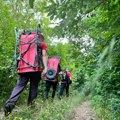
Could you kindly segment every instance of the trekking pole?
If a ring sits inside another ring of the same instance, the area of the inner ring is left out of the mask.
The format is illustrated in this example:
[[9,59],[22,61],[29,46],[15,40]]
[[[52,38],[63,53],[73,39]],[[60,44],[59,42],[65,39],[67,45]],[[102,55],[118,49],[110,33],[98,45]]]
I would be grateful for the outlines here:
[[38,36],[39,33],[40,31],[40,23],[39,25],[38,23],[36,31],[37,30],[36,32]]
[[17,65],[17,54],[18,56],[17,51],[19,44],[19,37],[18,39],[19,36],[17,28],[15,26],[14,30],[16,41],[14,53],[14,64]]

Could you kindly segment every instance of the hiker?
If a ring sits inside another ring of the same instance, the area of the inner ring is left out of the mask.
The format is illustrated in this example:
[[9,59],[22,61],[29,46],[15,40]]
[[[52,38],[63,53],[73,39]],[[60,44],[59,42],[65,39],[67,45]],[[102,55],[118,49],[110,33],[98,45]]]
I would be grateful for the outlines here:
[[65,88],[66,90],[66,97],[69,97],[69,86],[72,82],[72,74],[70,73],[68,68],[65,69],[67,70],[64,70],[59,73],[61,76],[61,85],[59,94],[58,98],[59,96],[59,99],[61,99]]
[[51,86],[53,91],[52,92],[51,100],[52,102],[55,96],[56,91],[58,83],[58,79],[57,81],[58,77],[54,78],[57,80],[55,82],[47,81],[46,82],[45,94],[44,98],[45,100],[48,99],[48,96]]
[[[20,58],[17,65],[18,66],[17,70],[19,77],[17,83],[12,92],[10,98],[6,101],[4,109],[5,115],[6,116],[8,116],[12,111],[15,106],[16,103],[20,95],[26,86],[29,80],[30,84],[29,91],[28,101],[27,106],[32,105],[33,100],[37,97],[38,86],[39,82],[41,79],[41,73],[42,75],[45,74],[47,71],[47,62],[48,58],[47,53],[47,45],[43,42],[44,38],[41,31],[37,31],[39,32],[28,32],[21,35],[20,40],[20,49],[19,58]],[[43,69],[39,63],[42,61],[39,59],[42,59],[43,64],[44,68]]]
[[58,74],[61,68],[60,67],[60,58],[58,57],[51,57],[50,59],[49,57],[48,64],[48,70],[46,74],[46,78],[45,76],[44,79],[46,82],[45,94],[44,98],[45,100],[48,99],[48,95],[51,87],[52,87],[52,93],[51,100],[52,102],[55,96],[56,91],[58,83]]

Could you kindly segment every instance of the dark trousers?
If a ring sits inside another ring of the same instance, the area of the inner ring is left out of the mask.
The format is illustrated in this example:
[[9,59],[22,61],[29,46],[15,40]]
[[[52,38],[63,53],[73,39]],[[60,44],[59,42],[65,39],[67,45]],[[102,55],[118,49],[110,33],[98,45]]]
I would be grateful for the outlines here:
[[65,88],[66,90],[66,97],[70,96],[69,95],[69,84],[63,83],[61,83],[61,85],[59,95],[60,100],[63,94],[64,90]]
[[28,99],[28,105],[32,103],[33,100],[37,97],[38,85],[41,78],[41,73],[39,72],[29,72],[27,73],[23,73],[19,74],[19,78],[16,85],[13,90],[10,97],[7,101],[6,104],[8,104],[15,105],[20,95],[26,86],[29,80],[30,80],[29,96]]
[[48,94],[50,90],[51,86],[52,86],[53,89],[52,94],[52,98],[56,97],[55,96],[56,89],[57,87],[57,83],[59,82],[56,82],[46,81],[46,85],[45,94],[45,98],[46,100],[48,98]]

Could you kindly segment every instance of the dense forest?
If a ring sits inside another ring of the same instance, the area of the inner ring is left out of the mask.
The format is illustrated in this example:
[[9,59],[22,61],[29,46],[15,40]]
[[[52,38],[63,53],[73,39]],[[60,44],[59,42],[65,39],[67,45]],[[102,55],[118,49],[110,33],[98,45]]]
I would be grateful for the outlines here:
[[[67,66],[73,75],[72,79],[73,82],[70,88],[70,99],[65,98],[61,104],[57,99],[57,95],[55,104],[49,102],[43,103],[42,97],[44,90],[44,80],[40,82],[39,90],[39,94],[37,98],[37,108],[33,108],[33,110],[29,110],[24,107],[26,103],[26,97],[28,93],[27,89],[23,92],[17,105],[23,106],[23,108],[11,117],[11,120],[14,118],[16,120],[22,120],[35,119],[36,115],[38,120],[67,120],[65,116],[66,112],[71,109],[75,106],[79,104],[81,100],[90,99],[93,107],[98,117],[102,120],[120,120],[120,0],[0,0],[0,13],[1,11],[0,18],[0,106],[1,111],[12,90],[16,83],[18,77],[16,72],[15,59],[14,50],[15,52],[16,40],[14,30],[15,27],[21,30],[30,30],[34,29],[35,31],[38,23],[40,24],[40,27],[44,35],[47,46],[47,51],[49,56],[61,56],[61,65],[64,70]],[[35,113],[35,111],[40,112],[41,113]]]

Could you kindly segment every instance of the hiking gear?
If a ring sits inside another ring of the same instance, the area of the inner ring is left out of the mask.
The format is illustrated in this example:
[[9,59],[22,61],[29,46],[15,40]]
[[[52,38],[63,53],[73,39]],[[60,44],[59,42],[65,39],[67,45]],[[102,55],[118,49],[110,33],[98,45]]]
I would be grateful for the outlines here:
[[66,78],[66,83],[68,84],[72,84],[72,80],[68,77],[68,74]]
[[[42,68],[41,67],[43,66],[42,61],[42,52],[41,45],[42,41],[44,38],[43,34],[42,33],[39,29],[40,29],[40,26],[39,23],[36,29],[36,31],[29,31],[29,32],[24,30],[24,31],[21,36],[22,37],[18,37],[20,36],[18,30],[16,28],[14,29],[16,40],[15,50],[14,55],[14,59],[16,66],[17,64],[18,73],[31,72],[41,71]],[[19,52],[19,56],[18,54]]]
[[38,70],[40,67],[39,60],[38,62],[40,55],[41,57],[41,55],[40,41],[38,41],[36,37],[37,37],[35,32],[33,32],[29,34],[25,34],[21,35],[20,46],[19,60],[18,65],[18,73],[21,73],[33,71],[38,71]]
[[36,34],[37,32],[38,38],[40,38],[43,42],[44,38],[42,31],[40,29],[40,24],[38,24],[36,30]]
[[65,70],[61,72],[61,77],[62,83],[71,84],[72,84],[72,80],[70,79],[68,74],[71,74],[69,73]]
[[66,69],[65,71],[64,69],[61,73],[61,78],[62,82],[67,83],[68,83],[68,81],[69,77],[68,77]]
[[51,69],[48,70],[46,74],[47,79],[51,80],[55,79],[56,75],[56,71],[55,70],[51,68]]
[[69,77],[68,80],[68,84],[72,84],[72,81]]
[[17,64],[18,60],[17,61],[19,54],[18,56],[19,46],[19,33],[17,28],[14,28],[14,30],[16,41],[14,53],[14,58],[13,56],[14,62],[14,63],[16,66],[17,68]]
[[58,76],[58,72],[60,71],[60,67],[59,62],[60,64],[60,58],[58,57],[51,57],[50,59],[49,57],[48,64],[48,69],[45,77],[47,77],[43,80],[52,81],[54,82],[59,80],[57,78]]
[[63,71],[62,76],[62,80],[67,81],[68,78],[67,73],[66,71]]

